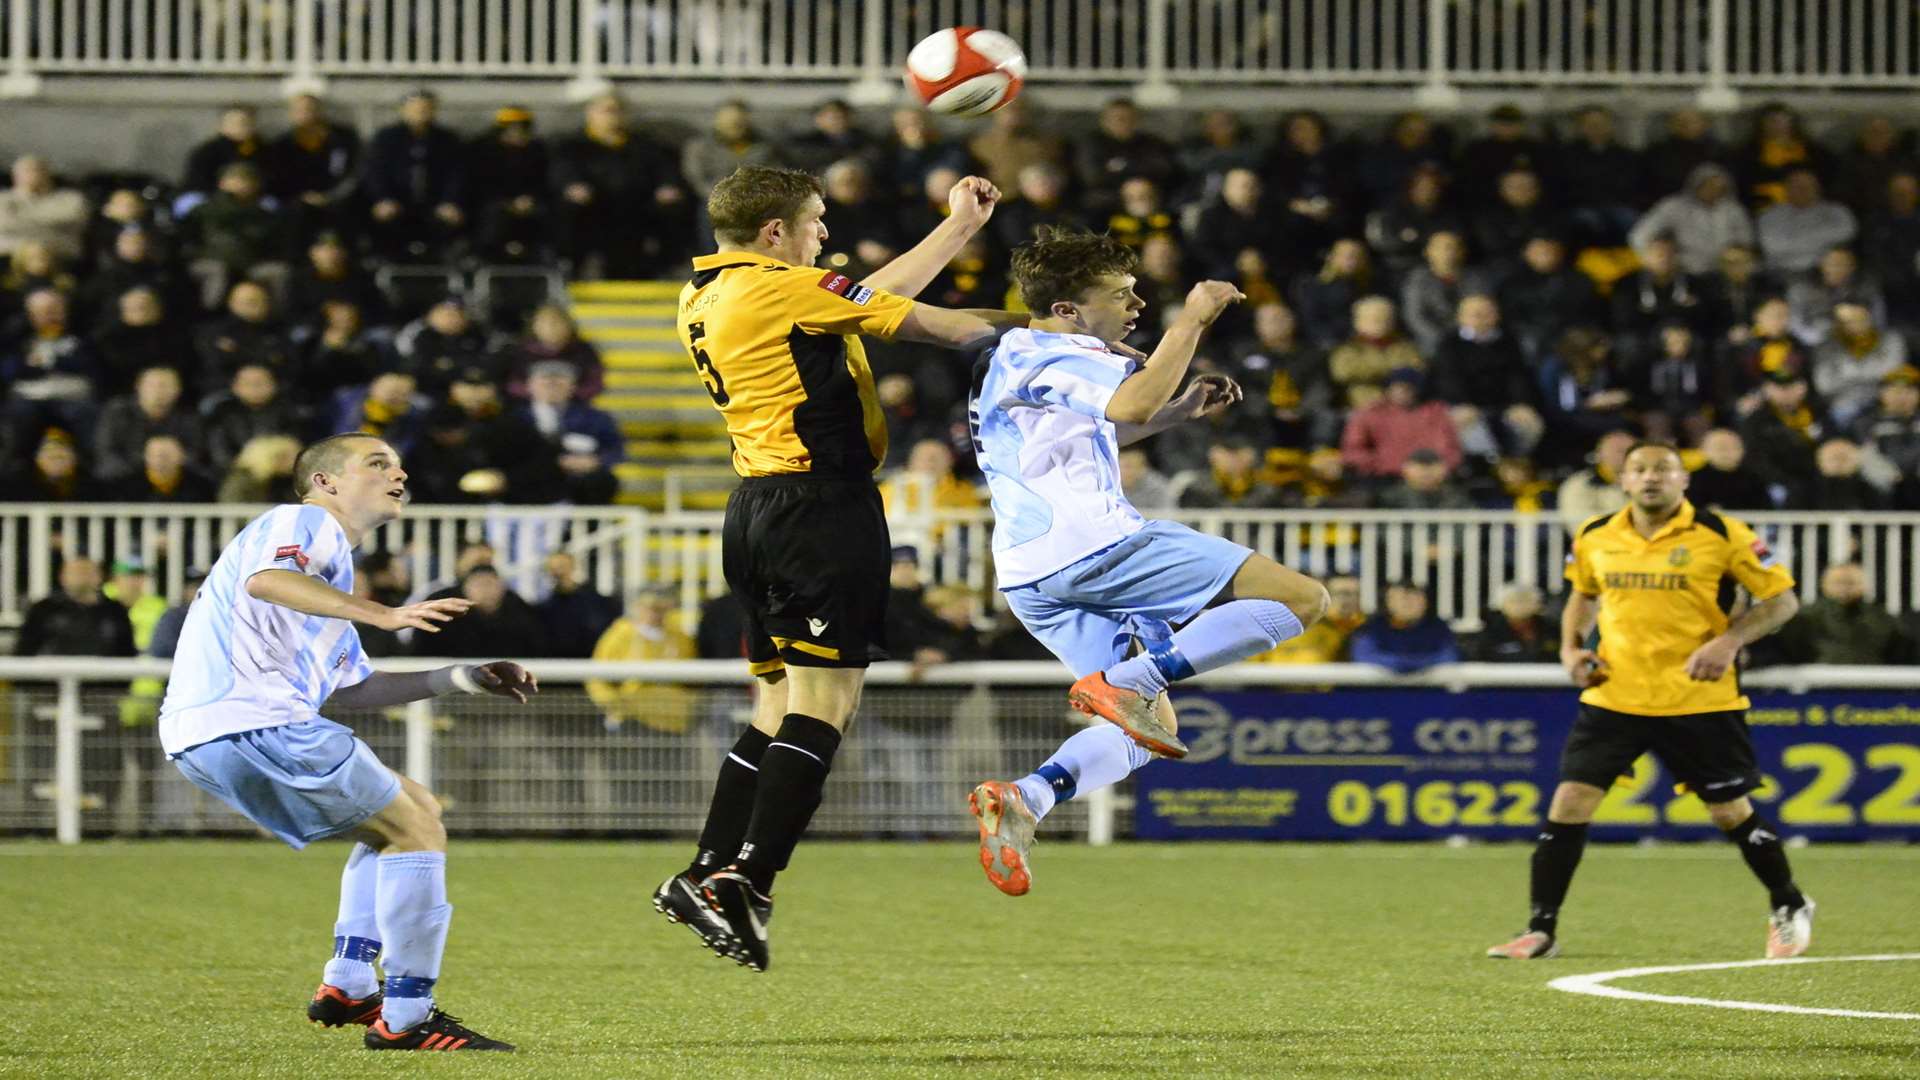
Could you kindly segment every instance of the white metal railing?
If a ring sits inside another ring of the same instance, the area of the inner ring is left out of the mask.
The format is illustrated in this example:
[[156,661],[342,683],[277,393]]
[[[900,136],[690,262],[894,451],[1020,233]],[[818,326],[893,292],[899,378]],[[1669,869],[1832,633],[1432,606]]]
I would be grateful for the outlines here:
[[[610,754],[642,759],[628,774],[632,783],[679,783],[686,815],[653,820],[680,831],[696,829],[716,761],[750,711],[741,688],[752,681],[739,661],[623,662],[528,660],[548,694],[524,708],[493,698],[454,697],[404,706],[397,733],[375,731],[373,717],[355,723],[361,736],[384,747],[388,762],[435,791],[457,790],[464,783],[477,795],[494,795],[486,789],[542,784],[535,761],[545,761],[546,786],[580,785],[579,791],[486,799],[486,812],[462,811],[468,828],[531,830],[580,827],[578,811],[567,804],[584,799],[592,777],[557,775],[575,764],[568,755]],[[153,659],[39,657],[0,659],[0,693],[51,685],[53,692],[13,708],[13,732],[0,729],[0,796],[12,785],[23,798],[51,802],[54,833],[61,843],[79,843],[89,798],[83,771],[85,741],[117,724],[89,710],[101,707],[100,687],[110,700],[136,678],[164,679],[171,664]],[[866,709],[873,709],[877,693],[908,686],[927,696],[916,704],[925,718],[952,721],[962,712],[974,712],[974,731],[1005,730],[1010,719],[1046,720],[1026,741],[953,732],[939,735],[941,761],[915,780],[936,792],[933,814],[951,820],[951,808],[936,797],[972,774],[966,770],[980,761],[1002,762],[1008,749],[1027,755],[1050,753],[1071,717],[1059,694],[1064,672],[1049,661],[944,664],[917,672],[905,663],[880,664],[869,670]],[[525,726],[528,717],[580,721],[580,709],[547,705],[553,690],[591,681],[639,680],[657,697],[666,688],[734,688],[733,696],[716,699],[723,738],[709,741],[712,761],[702,760],[684,735],[654,740],[660,755],[649,763],[641,746],[584,736],[578,723]],[[1565,688],[1567,676],[1555,665],[1453,664],[1405,676],[1362,664],[1292,665],[1245,664],[1202,674],[1193,683],[1215,687],[1439,687],[1458,691],[1493,688]],[[1823,688],[1914,690],[1920,677],[1912,668],[1809,665],[1744,673],[1742,686],[1803,692]],[[1111,842],[1122,801],[1109,789],[1074,803],[1063,815],[1095,844]],[[179,781],[157,756],[157,737],[149,726],[122,731],[146,751],[147,766],[170,783]],[[441,659],[383,660],[383,670],[424,670],[457,661]],[[861,738],[886,739],[883,719]],[[442,760],[463,756],[479,758],[455,767]],[[860,788],[861,777],[841,775],[841,783]]]
[[[659,545],[647,542],[644,514],[625,510],[560,507],[434,507],[413,507],[405,517],[383,526],[361,550],[385,550],[402,560],[415,589],[449,579],[461,547],[481,541],[495,548],[495,561],[512,588],[530,596],[544,590],[544,557],[563,550],[578,557],[582,578],[609,595],[663,578],[680,580],[679,553],[670,543],[662,566]],[[0,505],[0,625],[17,624],[32,601],[48,594],[57,586],[56,564],[62,556],[80,555],[102,560],[137,558],[156,575],[155,592],[171,601],[181,597],[186,572],[211,566],[232,537],[267,506],[238,504],[156,506],[141,504]]]
[[[1489,511],[1463,512],[1218,510],[1160,514],[1243,544],[1308,574],[1355,574],[1367,610],[1377,609],[1388,583],[1405,578],[1430,589],[1437,614],[1462,630],[1473,630],[1507,583],[1532,584],[1551,596],[1561,593],[1569,535],[1556,515]],[[415,506],[364,544],[362,550],[385,550],[405,562],[415,590],[450,579],[461,545],[485,540],[510,586],[532,601],[548,588],[542,562],[556,550],[577,555],[585,581],[615,597],[649,584],[675,587],[689,620],[704,600],[724,592],[718,511],[655,513],[629,508]],[[227,541],[264,507],[231,505],[158,507],[139,504],[0,504],[0,626],[19,624],[29,603],[55,590],[57,553],[113,559],[136,555],[157,573],[156,591],[170,601],[179,598],[186,569],[211,565]],[[1920,513],[1811,514],[1767,512],[1742,514],[1795,576],[1804,601],[1816,600],[1821,568],[1839,560],[1859,561],[1867,572],[1876,600],[1894,614],[1920,610]],[[915,546],[927,582],[965,585],[987,605],[997,605],[991,559],[992,518],[986,509],[897,511],[889,518],[895,544]]]
[[1035,81],[1120,81],[1159,91],[1180,84],[1331,84],[1418,87],[1430,100],[1445,100],[1459,85],[1689,86],[1726,105],[1735,88],[1906,86],[1920,85],[1920,14],[1902,0],[852,0],[11,0],[0,7],[1,92],[31,93],[38,75],[276,75],[309,85],[331,76],[568,78],[589,87],[611,78],[807,79],[849,82],[885,94],[913,41],[942,25],[984,25],[1006,30],[1024,45]]

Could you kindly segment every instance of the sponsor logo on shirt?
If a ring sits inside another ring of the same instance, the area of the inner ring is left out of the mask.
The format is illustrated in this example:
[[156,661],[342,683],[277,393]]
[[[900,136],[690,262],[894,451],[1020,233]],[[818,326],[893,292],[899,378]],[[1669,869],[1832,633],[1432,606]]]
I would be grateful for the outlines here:
[[335,659],[332,667],[337,670],[346,667],[349,661],[349,652],[343,649]]
[[292,560],[298,568],[304,571],[310,563],[310,559],[301,549],[299,545],[287,545],[278,547],[274,557],[274,561]]
[[866,305],[873,294],[873,289],[858,284],[846,275],[828,271],[819,282],[819,286],[827,291],[859,305]]

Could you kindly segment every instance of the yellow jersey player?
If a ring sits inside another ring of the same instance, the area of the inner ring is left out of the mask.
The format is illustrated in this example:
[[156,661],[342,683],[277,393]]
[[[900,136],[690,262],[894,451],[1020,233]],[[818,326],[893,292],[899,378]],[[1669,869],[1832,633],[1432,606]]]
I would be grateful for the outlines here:
[[885,657],[884,628],[892,546],[873,472],[885,458],[887,435],[860,334],[961,348],[989,345],[997,330],[1024,324],[1024,317],[1000,311],[953,311],[912,301],[989,220],[1000,192],[983,178],[965,177],[950,190],[949,215],[921,243],[862,280],[812,266],[829,234],[820,182],[806,172],[748,165],[720,182],[707,202],[718,251],[693,260],[694,275],[679,299],[678,334],[731,435],[734,467],[744,480],[728,502],[722,535],[724,576],[744,611],[749,669],[761,681],[753,721],[722,765],[696,858],[656,890],[654,906],[671,920],[689,925],[710,948],[756,970],[766,970],[771,888],[816,808],[843,729],[858,703],[865,667]]
[[[1782,627],[1798,610],[1793,579],[1748,525],[1685,500],[1688,472],[1672,447],[1641,443],[1628,452],[1619,479],[1629,501],[1624,510],[1585,521],[1575,538],[1565,574],[1572,588],[1562,621],[1561,660],[1581,690],[1580,709],[1561,758],[1561,775],[1532,858],[1529,930],[1487,953],[1496,958],[1539,959],[1557,955],[1557,917],[1584,848],[1589,823],[1610,784],[1649,751],[1706,805],[1714,823],[1734,842],[1771,899],[1765,956],[1776,959],[1800,955],[1809,945],[1814,904],[1796,886],[1776,827],[1758,814],[1747,795],[1762,784],[1744,715],[1749,703],[1737,683],[1736,661],[1742,648]],[[1728,613],[1736,582],[1755,602],[1735,617]],[[1597,621],[1598,650],[1584,646]]]

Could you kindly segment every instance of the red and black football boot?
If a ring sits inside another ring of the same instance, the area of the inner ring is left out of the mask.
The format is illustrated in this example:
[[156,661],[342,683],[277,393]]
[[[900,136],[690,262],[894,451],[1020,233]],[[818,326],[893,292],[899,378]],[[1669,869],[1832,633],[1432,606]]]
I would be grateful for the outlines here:
[[468,1050],[511,1051],[515,1049],[513,1045],[487,1037],[462,1025],[459,1020],[436,1007],[424,1021],[398,1033],[388,1030],[384,1019],[378,1020],[368,1028],[364,1041],[366,1048],[373,1050],[416,1050],[439,1051]]
[[354,999],[337,987],[323,983],[316,990],[308,1006],[307,1014],[310,1021],[332,1028],[350,1025],[369,1026],[379,1018],[384,1000],[383,992],[378,988],[366,998]]

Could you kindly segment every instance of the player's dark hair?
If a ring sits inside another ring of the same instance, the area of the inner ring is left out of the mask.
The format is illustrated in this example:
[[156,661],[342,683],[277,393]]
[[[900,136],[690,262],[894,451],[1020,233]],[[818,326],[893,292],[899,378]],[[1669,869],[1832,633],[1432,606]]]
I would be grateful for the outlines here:
[[362,432],[346,432],[329,436],[309,445],[298,454],[293,469],[292,486],[296,499],[303,499],[312,491],[311,478],[316,473],[335,473],[344,469],[351,455],[351,444],[362,440],[380,441],[378,437]]
[[1080,230],[1042,228],[1034,240],[1015,249],[1011,258],[1012,276],[1029,311],[1039,317],[1047,317],[1054,302],[1078,302],[1102,277],[1134,273],[1138,263],[1137,255],[1113,236]]
[[765,223],[772,220],[792,221],[801,213],[811,198],[824,198],[824,189],[818,177],[804,171],[775,167],[749,165],[740,167],[717,184],[708,198],[708,212],[716,237],[725,244],[744,246],[753,243]]
[[1679,448],[1669,442],[1646,439],[1640,439],[1633,443],[1622,457],[1623,462],[1634,453],[1642,449],[1655,448],[1670,452],[1678,457],[1680,453]]

